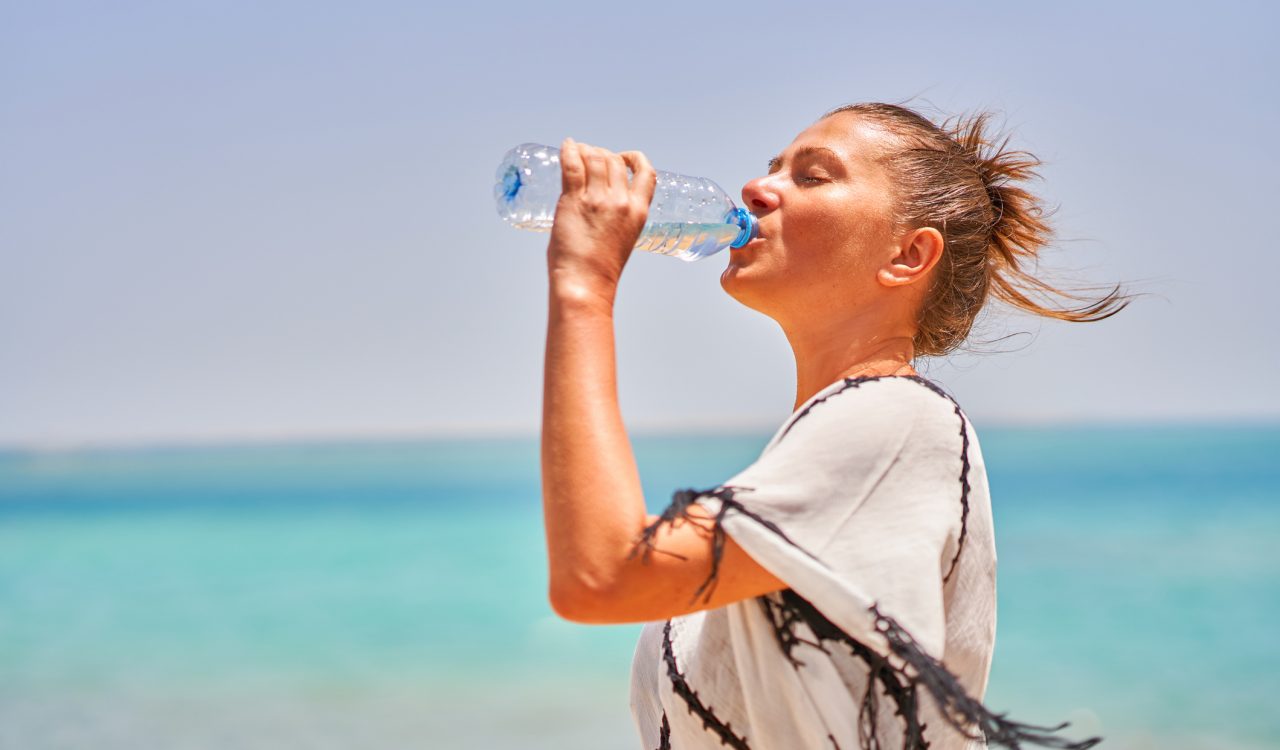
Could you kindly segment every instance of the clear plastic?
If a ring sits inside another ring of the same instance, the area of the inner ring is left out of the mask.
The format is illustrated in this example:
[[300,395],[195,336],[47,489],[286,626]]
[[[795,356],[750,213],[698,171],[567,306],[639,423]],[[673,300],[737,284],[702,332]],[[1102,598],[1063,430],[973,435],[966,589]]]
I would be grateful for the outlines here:
[[[756,220],[750,212],[738,207],[724,190],[711,180],[658,171],[656,187],[647,222],[634,249],[677,257],[686,261],[700,260],[729,247],[740,247],[759,235]],[[558,148],[534,143],[524,143],[508,151],[497,170],[494,197],[499,215],[514,227],[536,231],[551,231],[562,182]]]

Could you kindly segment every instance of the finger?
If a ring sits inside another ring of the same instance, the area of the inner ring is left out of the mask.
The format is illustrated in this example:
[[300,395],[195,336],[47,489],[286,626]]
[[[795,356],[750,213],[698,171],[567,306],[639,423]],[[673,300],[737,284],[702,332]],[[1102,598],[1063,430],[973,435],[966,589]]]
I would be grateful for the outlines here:
[[583,159],[586,171],[586,191],[594,193],[608,193],[608,161],[606,155],[598,148],[582,144]]
[[567,136],[561,143],[560,159],[562,178],[562,193],[568,193],[582,190],[585,182],[585,167],[582,159],[580,145]]
[[634,174],[630,190],[643,200],[647,206],[652,200],[655,192],[657,178],[656,171],[642,151],[627,151],[621,153],[620,157],[631,169]]
[[623,159],[619,155],[612,152],[606,152],[608,160],[608,173],[609,187],[610,191],[615,193],[620,196],[625,196],[628,192],[628,181],[627,166]]

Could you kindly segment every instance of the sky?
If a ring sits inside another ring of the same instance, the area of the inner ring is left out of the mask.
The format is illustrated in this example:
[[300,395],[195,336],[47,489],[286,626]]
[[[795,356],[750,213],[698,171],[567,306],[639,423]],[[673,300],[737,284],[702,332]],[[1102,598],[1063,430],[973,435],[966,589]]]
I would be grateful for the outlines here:
[[[53,448],[165,442],[435,435],[538,434],[546,321],[545,235],[512,229],[498,219],[490,194],[496,166],[507,148],[528,141],[557,144],[566,136],[615,150],[642,149],[657,168],[713,178],[733,196],[805,127],[833,106],[858,101],[908,101],[932,116],[993,109],[1013,141],[1046,161],[1037,188],[1053,206],[1060,240],[1040,268],[1060,279],[1126,286],[1145,295],[1116,317],[1092,325],[1042,321],[991,308],[979,336],[1002,341],[919,368],[954,393],[976,425],[1280,420],[1280,358],[1272,303],[1279,264],[1273,223],[1277,202],[1280,46],[1270,39],[1280,15],[1272,4],[1096,3],[475,3],[157,2],[0,4],[0,445]],[[637,251],[622,276],[616,312],[620,404],[631,431],[773,430],[792,412],[795,362],[777,324],[731,299],[718,285],[727,252],[693,263]]]

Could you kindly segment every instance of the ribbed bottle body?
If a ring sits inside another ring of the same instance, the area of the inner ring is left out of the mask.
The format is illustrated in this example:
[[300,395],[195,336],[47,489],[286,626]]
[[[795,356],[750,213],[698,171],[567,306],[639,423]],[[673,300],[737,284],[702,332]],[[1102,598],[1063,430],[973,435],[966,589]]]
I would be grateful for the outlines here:
[[[736,206],[726,192],[710,179],[659,171],[646,225],[635,247],[639,250],[674,256],[686,260],[697,260],[729,247],[743,244],[756,235],[754,216]],[[551,231],[562,182],[558,148],[527,142],[510,150],[497,169],[494,196],[499,215],[512,226],[535,231]]]

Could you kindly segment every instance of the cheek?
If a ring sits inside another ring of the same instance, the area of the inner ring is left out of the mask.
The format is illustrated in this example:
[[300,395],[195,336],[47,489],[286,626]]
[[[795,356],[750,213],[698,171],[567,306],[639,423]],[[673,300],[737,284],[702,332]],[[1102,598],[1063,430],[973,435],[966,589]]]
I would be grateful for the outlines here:
[[893,255],[893,247],[897,229],[896,220],[892,204],[883,192],[875,192],[867,194],[864,200],[859,203],[859,210],[852,216],[851,235],[855,237],[860,263],[872,269],[878,268]]
[[835,207],[829,206],[798,219],[795,223],[795,232],[787,232],[788,264],[800,266],[809,274],[837,274],[847,278],[850,274],[861,275],[876,267],[875,257],[887,238],[888,224],[881,211],[867,208],[865,203],[848,197]]

